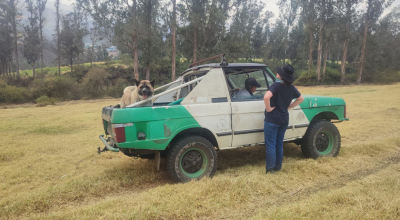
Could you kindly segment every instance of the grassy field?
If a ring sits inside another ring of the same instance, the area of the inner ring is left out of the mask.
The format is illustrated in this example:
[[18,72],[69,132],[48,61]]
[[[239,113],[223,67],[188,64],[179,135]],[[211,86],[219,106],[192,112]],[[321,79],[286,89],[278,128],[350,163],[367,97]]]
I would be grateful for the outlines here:
[[370,85],[338,87],[298,87],[302,93],[341,97],[346,100],[349,121],[337,124],[342,136],[342,148],[337,158],[306,159],[302,156],[300,148],[294,144],[284,144],[284,157],[283,170],[276,175],[265,175],[265,147],[258,146],[218,152],[219,167],[214,178],[183,184],[173,184],[168,177],[164,166],[157,172],[152,161],[129,158],[120,153],[105,152],[98,156],[95,149],[101,144],[98,135],[103,133],[100,115],[102,106],[118,103],[118,99],[65,102],[41,108],[26,105],[0,110],[0,122],[3,134],[0,156],[0,218],[7,219],[193,219],[400,219],[400,106],[399,102],[400,84],[382,86]]

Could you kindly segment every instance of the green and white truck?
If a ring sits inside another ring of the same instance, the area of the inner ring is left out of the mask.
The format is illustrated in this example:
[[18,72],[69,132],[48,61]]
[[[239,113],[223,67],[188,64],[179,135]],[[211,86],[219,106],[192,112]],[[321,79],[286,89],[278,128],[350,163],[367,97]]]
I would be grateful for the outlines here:
[[[173,82],[158,88],[167,90],[122,109],[116,106],[104,107],[102,111],[102,118],[105,134],[99,137],[105,145],[103,151],[121,152],[128,156],[146,158],[155,158],[157,169],[160,165],[160,157],[166,156],[167,170],[171,178],[177,182],[184,182],[205,177],[211,177],[216,171],[218,162],[217,151],[255,145],[264,143],[263,127],[264,123],[264,104],[263,97],[269,86],[276,81],[275,76],[266,65],[251,63],[235,63],[229,64],[224,62],[203,65],[192,67],[181,74],[179,78]],[[338,155],[341,143],[340,133],[334,123],[346,120],[346,103],[342,98],[304,95],[305,101],[298,106],[289,110],[289,125],[285,134],[284,141],[298,143],[305,157],[312,158]],[[253,77],[262,85],[254,94],[253,99],[245,100],[235,100],[235,95],[239,89],[243,89],[246,77]],[[152,107],[135,107],[146,102],[154,102]]]

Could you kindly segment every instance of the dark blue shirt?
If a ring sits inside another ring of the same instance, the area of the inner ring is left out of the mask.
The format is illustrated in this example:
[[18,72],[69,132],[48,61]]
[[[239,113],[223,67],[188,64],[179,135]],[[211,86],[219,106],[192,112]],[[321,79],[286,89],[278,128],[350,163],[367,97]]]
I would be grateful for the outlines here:
[[276,108],[272,111],[268,113],[265,109],[265,121],[268,122],[273,123],[280,126],[287,126],[289,122],[289,114],[287,109],[291,103],[293,99],[298,98],[301,96],[300,92],[296,88],[296,87],[292,85],[286,86],[280,82],[276,82],[270,86],[268,90],[273,94],[270,100],[270,106]]

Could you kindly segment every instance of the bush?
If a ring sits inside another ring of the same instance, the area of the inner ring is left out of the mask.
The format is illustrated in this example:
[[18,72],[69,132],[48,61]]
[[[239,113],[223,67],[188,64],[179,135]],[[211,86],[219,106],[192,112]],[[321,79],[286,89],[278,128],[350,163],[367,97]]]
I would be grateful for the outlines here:
[[6,85],[5,86],[3,81],[0,85],[0,103],[22,103],[29,102],[31,97],[30,98],[29,91],[25,88],[12,86]]
[[100,98],[106,95],[106,91],[111,84],[109,80],[110,74],[108,74],[106,70],[102,68],[94,67],[96,68],[91,68],[84,78],[83,77],[82,88],[85,98]]
[[317,78],[315,71],[316,70],[311,70],[311,72],[309,76],[308,74],[308,70],[304,70],[300,72],[300,74],[299,78],[297,78],[293,84],[295,85],[304,86],[312,86],[317,85],[319,84]]
[[340,82],[340,71],[336,69],[333,69],[329,67],[326,67],[325,76],[324,78],[322,75],[322,69],[321,72],[321,82],[318,82],[316,74],[316,70],[311,70],[311,72],[309,76],[308,74],[308,70],[305,70],[301,71],[299,78],[294,82],[295,85],[304,86],[312,86],[324,84],[326,85],[339,84]]
[[36,99],[36,105],[39,107],[43,107],[49,105],[55,105],[56,99],[52,97],[53,98],[49,98],[49,97],[45,95],[43,96],[42,96]]
[[46,96],[55,98],[63,100],[79,99],[83,96],[79,88],[78,83],[74,81],[71,77],[62,76],[58,76],[44,79],[35,79],[32,84],[30,88],[31,89],[33,98],[35,99],[42,96]]
[[382,84],[389,84],[393,83],[400,82],[400,72],[393,70],[384,70],[380,72],[378,72],[372,76],[372,81],[373,83]]
[[129,84],[127,80],[123,79],[117,79],[115,85],[108,88],[107,92],[107,96],[112,96],[110,97],[118,98],[122,97],[123,93],[123,91],[125,88],[125,87],[129,86]]

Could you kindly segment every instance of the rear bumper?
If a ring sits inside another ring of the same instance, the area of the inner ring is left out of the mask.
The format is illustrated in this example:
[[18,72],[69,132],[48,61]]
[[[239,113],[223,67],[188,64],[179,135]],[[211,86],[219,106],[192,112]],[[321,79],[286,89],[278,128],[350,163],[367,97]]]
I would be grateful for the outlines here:
[[99,137],[100,139],[104,144],[106,148],[110,151],[114,152],[118,152],[121,151],[117,148],[112,147],[108,142],[105,138],[104,140],[104,135],[100,135]]

